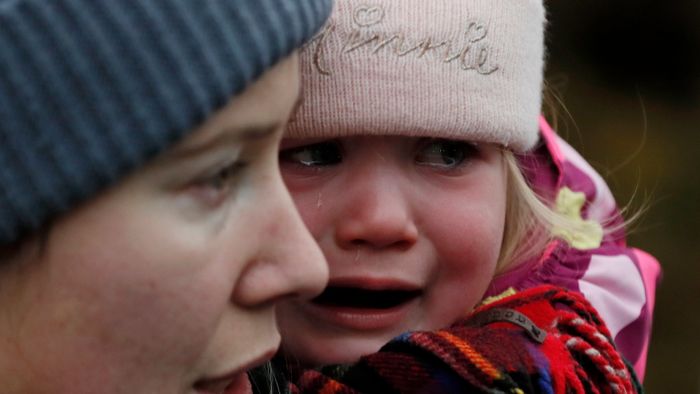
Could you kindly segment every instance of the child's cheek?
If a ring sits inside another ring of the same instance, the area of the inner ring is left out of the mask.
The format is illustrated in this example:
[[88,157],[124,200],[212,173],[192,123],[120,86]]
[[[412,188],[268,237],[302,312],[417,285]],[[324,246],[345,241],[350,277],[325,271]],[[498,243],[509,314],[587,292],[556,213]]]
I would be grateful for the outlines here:
[[291,179],[291,177],[285,177],[285,184],[304,223],[316,240],[331,221],[330,212],[336,209],[339,204],[337,199],[333,197],[333,193],[319,181],[309,180],[302,181]]

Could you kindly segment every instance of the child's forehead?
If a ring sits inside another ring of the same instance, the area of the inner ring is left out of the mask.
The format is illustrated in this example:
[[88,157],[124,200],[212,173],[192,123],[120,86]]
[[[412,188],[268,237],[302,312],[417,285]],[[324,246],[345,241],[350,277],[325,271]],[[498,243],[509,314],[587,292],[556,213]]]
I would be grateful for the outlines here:
[[280,144],[280,149],[284,150],[323,144],[332,143],[348,148],[352,147],[357,148],[383,149],[386,147],[392,147],[401,150],[419,151],[430,146],[439,146],[446,147],[445,143],[461,143],[477,148],[492,151],[504,151],[501,145],[492,143],[475,141],[463,138],[446,138],[438,136],[427,136],[423,137],[410,135],[393,135],[351,134],[342,136],[330,137],[323,137],[301,138],[289,137],[283,138]]
[[[355,127],[351,124],[335,124],[331,127],[323,128],[321,124],[315,124],[311,130],[294,130],[289,133],[289,125],[281,145],[302,144],[310,144],[330,140],[362,142],[387,141],[402,142],[431,139],[438,140],[460,141],[483,146],[491,145],[502,147],[501,143],[495,143],[473,135],[457,133],[449,133],[444,130],[429,126],[416,128],[409,118],[403,124],[399,121],[391,125],[386,124],[379,127]],[[369,121],[382,122],[384,118],[379,117]]]
[[349,0],[338,3],[329,24],[302,52],[304,100],[286,134],[292,137],[343,136],[352,134],[397,135],[469,139],[474,141],[498,143],[516,150],[528,150],[537,140],[537,125],[540,107],[543,60],[544,9],[541,1],[465,0],[430,2],[416,0],[367,2]]
[[336,133],[332,130],[330,133],[312,137],[302,137],[286,136],[283,141],[302,141],[309,143],[323,142],[329,140],[366,141],[395,141],[434,140],[444,140],[468,142],[468,143],[479,144],[479,142],[467,138],[455,137],[449,138],[445,137],[440,133],[427,133],[423,135],[396,133],[364,133],[360,132]]

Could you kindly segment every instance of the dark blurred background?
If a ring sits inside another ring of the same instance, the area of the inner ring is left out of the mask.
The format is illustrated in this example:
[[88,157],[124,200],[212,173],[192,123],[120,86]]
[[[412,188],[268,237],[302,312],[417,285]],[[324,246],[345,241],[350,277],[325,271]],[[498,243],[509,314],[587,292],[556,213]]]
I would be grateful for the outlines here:
[[700,0],[622,0],[546,1],[549,12],[549,64],[546,76],[549,85],[565,105],[559,109],[559,133],[581,152],[608,181],[620,204],[630,206],[630,212],[646,209],[629,236],[629,243],[655,255],[663,267],[663,278],[658,289],[654,324],[644,388],[651,394],[676,393],[700,393],[700,234],[700,74]]

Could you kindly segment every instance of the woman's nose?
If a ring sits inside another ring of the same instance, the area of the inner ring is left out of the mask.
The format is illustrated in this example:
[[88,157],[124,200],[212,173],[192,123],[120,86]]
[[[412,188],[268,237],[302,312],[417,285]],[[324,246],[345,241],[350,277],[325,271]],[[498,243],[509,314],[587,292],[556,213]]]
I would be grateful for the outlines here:
[[360,172],[349,181],[341,198],[345,200],[341,210],[339,210],[335,227],[335,236],[337,244],[344,249],[355,249],[362,247],[377,249],[393,248],[404,249],[409,248],[416,243],[418,236],[418,231],[411,212],[410,195],[405,187],[404,180],[398,172],[391,169],[377,167],[373,169]]
[[[319,247],[303,223],[278,173],[274,178],[272,187],[259,202],[270,208],[265,213],[266,224],[260,234],[250,234],[252,242],[259,242],[261,250],[255,261],[249,264],[236,286],[233,296],[241,304],[250,305],[263,304],[277,301],[281,299],[293,297],[310,298],[320,293],[328,282],[328,266]],[[254,240],[257,235],[263,239]]]

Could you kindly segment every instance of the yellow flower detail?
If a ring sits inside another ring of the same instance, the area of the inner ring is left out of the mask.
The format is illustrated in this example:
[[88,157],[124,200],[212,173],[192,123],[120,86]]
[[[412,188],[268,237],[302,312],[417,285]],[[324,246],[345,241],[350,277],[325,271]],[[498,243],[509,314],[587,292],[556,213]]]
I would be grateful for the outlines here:
[[502,293],[489,297],[485,298],[480,304],[481,305],[486,305],[502,299],[511,295],[516,294],[516,290],[512,287],[509,287],[509,288],[502,292]]
[[575,192],[567,187],[562,187],[559,192],[556,199],[555,211],[568,219],[568,223],[563,223],[559,225],[555,225],[552,231],[554,235],[563,239],[573,247],[581,250],[596,248],[600,246],[603,236],[603,229],[600,223],[590,220],[584,220],[580,214],[585,203],[585,194],[582,192]]

